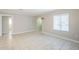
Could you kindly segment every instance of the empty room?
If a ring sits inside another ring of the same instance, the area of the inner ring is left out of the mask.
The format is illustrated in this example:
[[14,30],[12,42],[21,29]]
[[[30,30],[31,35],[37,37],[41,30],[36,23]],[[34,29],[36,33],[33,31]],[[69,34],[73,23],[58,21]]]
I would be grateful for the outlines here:
[[79,24],[78,26],[79,20],[79,10],[77,9],[0,9],[0,50],[79,50]]

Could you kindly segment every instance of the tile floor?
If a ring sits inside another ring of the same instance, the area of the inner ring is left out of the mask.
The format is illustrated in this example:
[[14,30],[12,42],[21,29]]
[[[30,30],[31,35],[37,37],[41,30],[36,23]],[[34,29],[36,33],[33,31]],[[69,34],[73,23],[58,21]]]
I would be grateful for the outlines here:
[[77,43],[76,43],[69,41],[65,40],[50,36],[40,33],[34,32],[29,32],[31,33],[26,33],[15,35],[14,34],[11,38],[11,36],[3,35],[2,39],[0,36],[0,50],[78,50],[79,48],[79,44]]

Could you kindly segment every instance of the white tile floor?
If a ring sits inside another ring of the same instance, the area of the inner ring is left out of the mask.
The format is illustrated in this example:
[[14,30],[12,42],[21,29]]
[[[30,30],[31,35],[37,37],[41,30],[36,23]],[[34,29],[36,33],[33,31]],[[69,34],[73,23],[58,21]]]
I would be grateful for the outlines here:
[[79,44],[77,43],[76,43],[69,41],[61,39],[54,37],[39,33],[35,32],[29,32],[31,33],[26,33],[15,35],[12,36],[12,38],[8,38],[10,37],[4,35],[1,39],[0,37],[0,49],[3,50],[78,50],[79,48]]

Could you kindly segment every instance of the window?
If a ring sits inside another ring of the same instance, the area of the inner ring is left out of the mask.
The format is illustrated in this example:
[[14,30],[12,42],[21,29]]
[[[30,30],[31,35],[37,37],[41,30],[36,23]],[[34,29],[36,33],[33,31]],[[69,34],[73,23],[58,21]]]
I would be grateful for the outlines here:
[[60,14],[58,15],[54,15],[53,20],[54,18],[54,24],[53,22],[54,28],[53,26],[54,30],[63,31],[67,31],[68,33],[69,29],[69,14]]

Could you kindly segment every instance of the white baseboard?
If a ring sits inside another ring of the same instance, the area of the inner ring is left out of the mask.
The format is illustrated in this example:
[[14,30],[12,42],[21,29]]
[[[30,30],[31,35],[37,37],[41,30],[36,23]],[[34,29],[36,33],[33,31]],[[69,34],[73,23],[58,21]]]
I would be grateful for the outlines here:
[[23,32],[13,33],[13,35],[21,34],[24,33],[36,31],[34,29],[32,30],[25,31]]
[[66,40],[73,41],[71,42],[79,43],[79,41],[72,39],[65,37],[54,34],[49,33],[45,32],[41,32],[47,35],[53,36],[59,38]]

